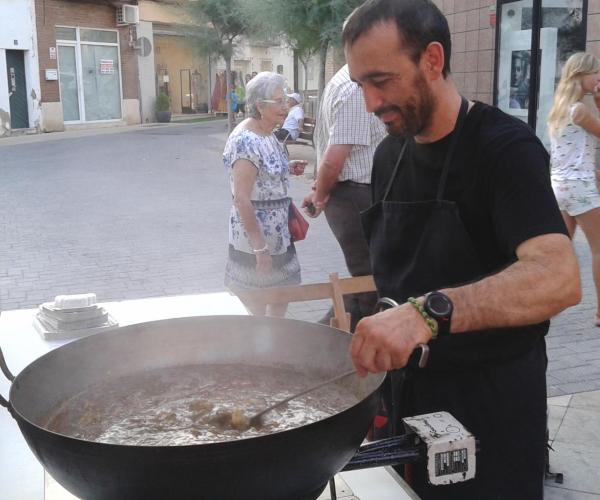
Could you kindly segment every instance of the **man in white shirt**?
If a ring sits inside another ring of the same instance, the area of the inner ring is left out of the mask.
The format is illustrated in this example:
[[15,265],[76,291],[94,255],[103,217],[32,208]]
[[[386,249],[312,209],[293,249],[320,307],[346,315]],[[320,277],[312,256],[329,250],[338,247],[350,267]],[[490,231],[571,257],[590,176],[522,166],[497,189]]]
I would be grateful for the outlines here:
[[[360,213],[371,205],[371,179],[372,161],[375,150],[387,133],[383,124],[375,115],[367,112],[363,94],[359,86],[350,80],[347,64],[333,76],[325,87],[319,108],[314,136],[317,156],[318,174],[312,191],[304,198],[303,207],[315,207],[306,213],[315,218],[324,210],[327,221],[343,252],[348,270],[352,276],[371,275],[371,269],[368,245],[361,226]],[[346,307],[351,316],[352,328],[364,316],[372,314],[376,299],[375,294],[358,294],[353,296],[347,296]],[[328,322],[327,316],[320,322]]]
[[290,108],[286,119],[282,127],[274,133],[281,142],[290,139],[295,141],[303,130],[304,114],[302,106],[302,97],[297,92],[292,94],[287,94],[287,97],[290,104]]

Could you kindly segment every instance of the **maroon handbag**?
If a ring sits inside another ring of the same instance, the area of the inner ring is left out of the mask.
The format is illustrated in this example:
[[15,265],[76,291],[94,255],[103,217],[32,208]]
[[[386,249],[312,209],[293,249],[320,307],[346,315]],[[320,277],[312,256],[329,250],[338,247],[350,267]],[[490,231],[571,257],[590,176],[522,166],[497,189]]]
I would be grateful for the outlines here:
[[292,241],[300,241],[305,239],[309,226],[309,224],[306,220],[302,215],[300,211],[295,204],[291,201],[289,211],[288,226]]

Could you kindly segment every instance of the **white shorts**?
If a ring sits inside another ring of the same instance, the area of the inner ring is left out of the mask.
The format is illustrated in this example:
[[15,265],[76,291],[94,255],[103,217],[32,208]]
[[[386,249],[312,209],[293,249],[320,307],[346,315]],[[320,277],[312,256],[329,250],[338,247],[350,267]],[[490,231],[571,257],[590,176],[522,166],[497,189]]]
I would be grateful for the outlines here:
[[572,217],[580,215],[596,208],[600,208],[600,195],[595,180],[557,180],[553,178],[552,185],[560,210],[565,212]]

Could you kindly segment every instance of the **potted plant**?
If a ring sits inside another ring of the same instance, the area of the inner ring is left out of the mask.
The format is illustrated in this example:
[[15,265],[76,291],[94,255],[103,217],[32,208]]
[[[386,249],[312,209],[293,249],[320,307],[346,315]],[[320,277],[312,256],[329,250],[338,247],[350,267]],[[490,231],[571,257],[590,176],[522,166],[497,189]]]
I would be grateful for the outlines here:
[[157,121],[160,123],[167,123],[171,121],[170,101],[168,96],[164,91],[160,91],[156,99],[155,104],[155,109]]

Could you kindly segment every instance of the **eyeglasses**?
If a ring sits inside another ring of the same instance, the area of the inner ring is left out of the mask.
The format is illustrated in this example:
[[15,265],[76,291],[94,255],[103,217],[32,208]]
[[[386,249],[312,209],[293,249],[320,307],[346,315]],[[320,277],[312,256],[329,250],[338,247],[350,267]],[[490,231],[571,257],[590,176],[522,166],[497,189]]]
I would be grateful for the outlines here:
[[269,100],[271,99],[262,99],[261,102],[263,103],[274,104],[280,106],[287,105],[287,100],[283,99]]

